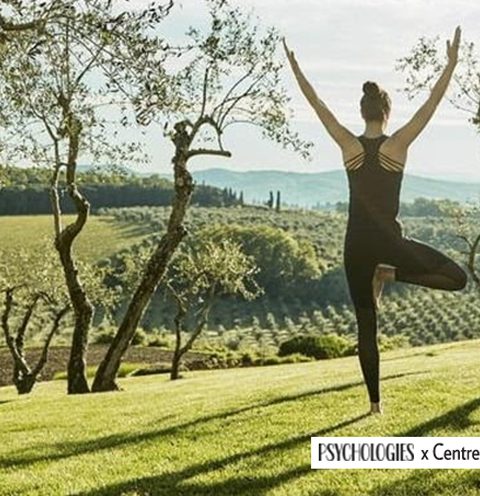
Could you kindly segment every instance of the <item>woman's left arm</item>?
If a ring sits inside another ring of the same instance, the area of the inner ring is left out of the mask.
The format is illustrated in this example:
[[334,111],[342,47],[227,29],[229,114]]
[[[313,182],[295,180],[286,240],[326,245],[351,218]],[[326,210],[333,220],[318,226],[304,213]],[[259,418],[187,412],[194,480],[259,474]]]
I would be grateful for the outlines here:
[[330,135],[343,150],[350,145],[352,141],[357,139],[354,134],[349,131],[346,127],[339,123],[337,119],[324,102],[319,98],[314,89],[304,75],[299,66],[295,58],[293,51],[289,50],[283,38],[283,44],[292,69],[299,85],[304,95],[316,113]]

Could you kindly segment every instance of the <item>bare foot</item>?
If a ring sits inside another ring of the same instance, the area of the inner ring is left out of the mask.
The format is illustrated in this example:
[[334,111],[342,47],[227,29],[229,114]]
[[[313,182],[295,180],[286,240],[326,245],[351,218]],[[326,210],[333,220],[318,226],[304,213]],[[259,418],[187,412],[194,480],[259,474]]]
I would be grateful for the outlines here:
[[384,285],[384,282],[389,281],[395,281],[395,267],[384,264],[378,264],[375,269],[374,276],[372,281],[373,297],[376,308],[378,309],[380,305],[380,299]]
[[376,403],[371,402],[370,405],[370,414],[383,414],[383,410],[380,402]]

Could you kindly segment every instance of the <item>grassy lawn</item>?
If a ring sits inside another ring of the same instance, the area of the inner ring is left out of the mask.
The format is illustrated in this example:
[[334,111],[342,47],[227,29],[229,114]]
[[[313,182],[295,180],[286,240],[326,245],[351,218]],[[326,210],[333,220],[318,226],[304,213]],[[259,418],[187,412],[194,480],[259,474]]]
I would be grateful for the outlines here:
[[318,496],[349,495],[479,495],[480,474],[473,470],[310,470],[310,436],[321,436],[480,436],[480,385],[478,363],[480,340],[388,352],[382,355],[382,390],[385,412],[384,416],[366,416],[367,400],[356,357],[309,363],[252,368],[186,372],[182,380],[172,382],[164,375],[122,379],[123,392],[71,397],[66,396],[64,380],[39,384],[30,397],[18,398],[12,387],[0,390],[0,495],[194,495],[313,495]]
[[[144,233],[139,231],[133,226],[120,224],[109,217],[97,216],[91,216],[84,230],[78,239],[77,249],[80,256],[87,261],[94,261],[108,256],[140,240]],[[53,232],[52,217],[47,215],[39,215],[35,216],[0,216],[0,249],[14,250],[20,247],[34,249],[42,245],[45,236],[51,236]],[[75,217],[66,215],[63,223],[71,222]]]

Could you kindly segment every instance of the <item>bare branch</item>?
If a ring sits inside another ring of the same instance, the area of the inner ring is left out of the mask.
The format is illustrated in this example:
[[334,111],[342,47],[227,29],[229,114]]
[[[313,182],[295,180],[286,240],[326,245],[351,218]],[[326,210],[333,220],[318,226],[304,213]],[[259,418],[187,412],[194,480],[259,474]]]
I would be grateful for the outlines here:
[[194,342],[201,332],[205,326],[208,320],[208,316],[213,304],[215,295],[216,283],[215,281],[210,287],[203,306],[202,315],[200,320],[197,324],[196,328],[187,341],[184,346],[181,350],[182,355],[188,351],[192,346]]
[[261,74],[256,78],[255,78],[248,88],[241,94],[233,98],[232,102],[225,112],[219,116],[218,123],[220,128],[222,128],[223,124],[229,113],[233,110],[240,100],[249,96],[251,96],[251,91],[255,86],[257,84],[267,75]]
[[40,298],[40,295],[34,295],[31,302],[27,306],[26,311],[20,324],[17,330],[15,341],[15,344],[18,352],[21,354],[23,350],[24,344],[24,337],[35,308]]
[[205,70],[204,82],[203,83],[203,88],[202,105],[200,115],[200,119],[204,116],[206,105],[207,100],[208,80],[208,74],[209,70],[208,66]]
[[30,370],[24,358],[17,348],[15,341],[10,331],[9,320],[14,301],[13,297],[14,289],[10,288],[5,291],[5,304],[1,319],[1,322],[5,337],[6,342],[14,360],[15,367],[20,369],[23,373],[28,374]]
[[223,150],[219,150],[202,148],[197,148],[199,149],[193,149],[189,151],[187,157],[190,158],[197,155],[214,155],[218,156],[229,157],[228,158],[232,156],[231,152]]
[[37,364],[32,372],[33,377],[35,377],[40,373],[44,366],[47,360],[48,356],[48,351],[51,341],[53,337],[59,329],[60,323],[64,316],[68,313],[70,309],[70,305],[66,305],[63,309],[56,313],[51,329],[45,341],[42,351],[41,355]]
[[45,20],[38,20],[22,23],[14,23],[7,20],[2,16],[0,14],[0,29],[7,32],[17,32],[31,30],[35,29],[40,28],[45,25]]
[[236,88],[252,74],[255,67],[255,65],[253,65],[249,70],[230,87],[222,101],[213,109],[212,115],[214,115],[217,111],[217,110],[221,111],[221,110],[224,105],[229,99],[230,96]]

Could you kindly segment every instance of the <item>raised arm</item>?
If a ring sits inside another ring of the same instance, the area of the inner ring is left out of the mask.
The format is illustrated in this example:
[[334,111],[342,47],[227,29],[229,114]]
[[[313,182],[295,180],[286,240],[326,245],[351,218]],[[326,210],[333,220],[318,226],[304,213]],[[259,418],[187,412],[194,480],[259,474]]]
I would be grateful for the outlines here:
[[447,41],[447,50],[448,62],[441,75],[432,89],[429,97],[413,116],[409,122],[392,134],[391,140],[401,146],[406,148],[411,144],[424,128],[431,118],[446,91],[457,62],[461,31],[459,25],[455,31],[453,42]]
[[316,113],[330,135],[342,149],[346,148],[356,137],[349,130],[339,123],[337,119],[324,102],[319,98],[314,89],[304,75],[299,66],[295,58],[293,51],[289,50],[283,38],[283,44],[289,61],[294,74],[302,92]]

